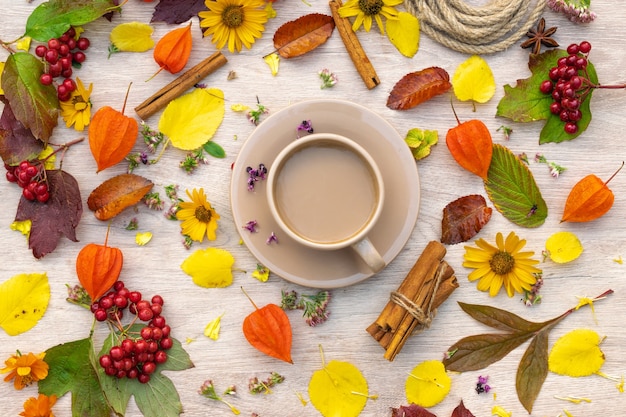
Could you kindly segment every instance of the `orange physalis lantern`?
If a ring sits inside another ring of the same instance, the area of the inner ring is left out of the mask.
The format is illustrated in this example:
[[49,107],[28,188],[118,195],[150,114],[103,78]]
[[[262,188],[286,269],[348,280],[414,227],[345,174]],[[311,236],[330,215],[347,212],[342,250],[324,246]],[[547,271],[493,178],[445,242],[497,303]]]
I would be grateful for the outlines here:
[[153,56],[156,62],[160,67],[158,71],[151,78],[164,69],[173,74],[180,72],[184,68],[188,61],[192,47],[191,21],[188,26],[172,30],[163,36],[156,44],[153,52]]
[[110,289],[117,280],[120,274],[123,263],[123,255],[120,249],[107,246],[108,234],[108,230],[104,245],[100,245],[93,243],[87,244],[79,253],[76,260],[76,270],[79,281],[94,302],[96,301]]
[[457,117],[458,126],[449,130],[446,136],[446,144],[452,155],[460,166],[486,180],[491,161],[493,148],[492,138],[488,129],[482,121],[476,119],[461,123]]

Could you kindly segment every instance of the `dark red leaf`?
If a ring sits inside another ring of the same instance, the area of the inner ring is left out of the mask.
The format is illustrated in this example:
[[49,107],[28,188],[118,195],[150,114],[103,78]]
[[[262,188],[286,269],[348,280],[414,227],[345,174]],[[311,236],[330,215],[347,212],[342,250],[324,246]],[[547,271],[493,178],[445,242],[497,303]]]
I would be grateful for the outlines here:
[[408,110],[428,100],[437,95],[442,94],[449,90],[452,86],[449,80],[449,75],[446,70],[438,67],[429,67],[422,70],[407,74],[399,81],[394,86],[387,100],[387,107],[394,110]]
[[443,209],[442,230],[441,242],[449,245],[467,241],[474,237],[490,219],[492,213],[492,209],[486,206],[486,201],[484,197],[480,195],[469,195],[460,198],[450,203]]
[[157,22],[161,21],[170,24],[179,24],[187,21],[200,12],[207,9],[204,0],[160,0],[156,6],[152,17],[151,22]]
[[293,21],[288,22],[279,27],[275,33],[273,38],[274,46],[279,54],[284,58],[290,58],[302,55],[316,48],[325,42],[331,35],[335,27],[335,24],[332,16],[316,13],[301,16],[301,17]]
[[415,404],[412,404],[408,406],[401,406],[398,408],[392,408],[392,417],[438,417],[434,414],[433,414],[424,408]]
[[43,150],[43,143],[34,137],[31,131],[27,128],[16,118],[10,105],[4,96],[0,96],[0,100],[5,104],[0,120],[0,156],[4,162],[10,165],[15,165],[22,161],[35,159],[39,153]]
[[78,183],[73,176],[61,170],[47,170],[47,176],[50,198],[46,203],[28,200],[22,197],[19,203],[15,220],[18,221],[31,220],[32,224],[29,239],[29,247],[32,251],[35,258],[41,258],[55,249],[61,236],[65,236],[72,241],[77,241],[75,230],[79,223],[83,209]]
[[461,400],[460,404],[454,409],[452,414],[451,417],[475,417],[464,405],[463,401]]

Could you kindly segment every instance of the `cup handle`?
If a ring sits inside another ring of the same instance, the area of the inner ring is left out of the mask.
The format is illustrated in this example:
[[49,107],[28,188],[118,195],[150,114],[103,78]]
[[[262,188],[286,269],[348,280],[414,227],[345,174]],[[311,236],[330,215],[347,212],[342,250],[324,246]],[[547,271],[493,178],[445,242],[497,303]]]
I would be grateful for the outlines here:
[[378,272],[384,268],[386,264],[379,253],[367,237],[363,239],[351,245],[351,246],[358,254],[364,261],[373,272]]

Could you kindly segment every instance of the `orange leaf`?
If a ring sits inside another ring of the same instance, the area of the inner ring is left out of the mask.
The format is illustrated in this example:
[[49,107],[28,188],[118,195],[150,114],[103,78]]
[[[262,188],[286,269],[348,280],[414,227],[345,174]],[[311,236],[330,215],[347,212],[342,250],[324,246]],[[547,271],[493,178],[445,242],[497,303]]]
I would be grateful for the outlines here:
[[92,154],[97,164],[97,173],[118,163],[123,160],[134,147],[138,133],[138,125],[136,120],[108,106],[104,106],[97,111],[92,119],[89,131],[89,143]]
[[105,245],[100,245],[93,243],[87,244],[79,253],[76,260],[76,270],[79,281],[94,302],[96,301],[109,290],[118,279],[123,263],[123,255],[120,249],[107,246],[105,241]]
[[591,174],[585,177],[574,185],[566,201],[563,215],[561,222],[565,221],[574,222],[585,222],[597,219],[609,211],[613,204],[614,200],[614,195],[607,185],[612,179],[621,169],[624,165],[623,162],[621,167],[605,182],[595,175]]
[[290,58],[302,55],[316,48],[325,42],[331,35],[335,27],[335,24],[332,16],[316,13],[312,13],[301,17],[293,21],[288,22],[279,27],[275,33],[273,38],[274,46],[279,54],[285,58]]
[[261,352],[273,357],[289,363],[293,363],[291,356],[292,332],[289,319],[284,310],[275,304],[269,304],[259,309],[251,300],[256,310],[244,318],[243,327],[243,332],[245,337],[252,346]]
[[172,30],[163,36],[156,44],[153,51],[153,56],[156,62],[160,66],[159,73],[163,68],[173,74],[180,72],[186,65],[190,56],[192,46],[191,21],[188,26]]
[[492,138],[488,129],[482,121],[474,119],[460,124],[449,130],[446,136],[446,144],[452,155],[460,166],[486,180],[491,161],[493,150],[493,145]]
[[149,180],[143,177],[133,174],[121,174],[105,181],[93,191],[89,196],[87,202],[89,209],[95,212],[95,216],[100,220],[107,220],[112,218],[119,214],[126,208],[134,205],[140,201],[153,187],[153,183]]
[[452,86],[449,80],[449,75],[446,70],[438,67],[429,67],[422,70],[405,75],[400,81],[396,83],[389,95],[387,102],[387,107],[394,110],[408,110],[430,99],[435,96],[447,92]]

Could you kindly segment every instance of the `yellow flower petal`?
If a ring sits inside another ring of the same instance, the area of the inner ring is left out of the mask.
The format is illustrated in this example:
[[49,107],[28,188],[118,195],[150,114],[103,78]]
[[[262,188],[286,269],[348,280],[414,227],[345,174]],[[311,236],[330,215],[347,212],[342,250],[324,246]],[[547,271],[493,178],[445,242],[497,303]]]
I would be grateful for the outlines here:
[[31,44],[32,38],[28,36],[26,36],[17,41],[16,47],[18,50],[22,50],[28,52],[30,48]]
[[143,246],[150,242],[153,236],[151,232],[138,232],[135,237],[136,244],[140,246]]
[[262,265],[258,264],[257,263],[257,268],[253,271],[251,275],[255,278],[262,282],[266,282],[268,279],[270,274],[270,270]]
[[219,334],[221,327],[221,319],[224,314],[223,312],[222,314],[215,319],[208,323],[204,330],[204,335],[207,337],[211,338],[212,340],[216,340],[219,338]]
[[277,53],[273,53],[264,57],[264,60],[268,65],[270,68],[272,76],[276,76],[278,72],[279,67],[280,59]]
[[226,287],[232,284],[233,280],[232,271],[232,266],[234,263],[234,257],[227,251],[222,249],[209,247],[211,248],[199,249],[182,262],[181,267],[184,272],[192,277],[193,281],[198,285],[204,287]]
[[510,417],[512,416],[512,412],[509,412],[505,410],[502,406],[497,405],[493,407],[491,412],[493,416],[504,417]]
[[574,233],[563,231],[561,232],[557,232],[550,236],[546,242],[546,249],[549,255],[550,259],[557,263],[565,263],[570,262],[578,258],[583,253],[583,247],[577,236]]

